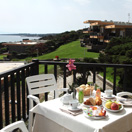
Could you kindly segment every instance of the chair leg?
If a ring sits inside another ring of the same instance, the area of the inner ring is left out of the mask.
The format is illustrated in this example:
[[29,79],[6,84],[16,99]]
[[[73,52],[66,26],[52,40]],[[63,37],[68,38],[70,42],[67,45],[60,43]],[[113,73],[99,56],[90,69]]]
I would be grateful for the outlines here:
[[29,132],[32,132],[33,118],[33,113],[29,111],[29,121],[28,125],[29,123],[28,128]]

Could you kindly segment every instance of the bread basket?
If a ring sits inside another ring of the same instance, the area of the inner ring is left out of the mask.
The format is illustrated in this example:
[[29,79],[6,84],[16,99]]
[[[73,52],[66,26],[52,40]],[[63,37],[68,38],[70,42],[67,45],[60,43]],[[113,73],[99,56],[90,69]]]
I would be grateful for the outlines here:
[[83,88],[84,97],[85,96],[90,96],[88,95],[92,94],[93,90],[94,90],[94,86],[91,86],[87,84],[85,84],[87,85],[84,84],[80,85],[80,87],[76,88],[77,92],[79,92],[79,88]]

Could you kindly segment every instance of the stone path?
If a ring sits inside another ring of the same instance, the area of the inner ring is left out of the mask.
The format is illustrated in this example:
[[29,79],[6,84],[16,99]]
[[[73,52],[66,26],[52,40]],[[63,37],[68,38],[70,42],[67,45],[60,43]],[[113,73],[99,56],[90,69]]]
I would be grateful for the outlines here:
[[[103,84],[102,80],[103,78],[99,75],[97,75],[96,78],[96,84],[101,88],[103,88]],[[58,89],[62,88],[63,86],[63,79],[60,75],[57,81]],[[69,87],[68,83],[69,84],[71,85],[72,83],[72,76],[68,76],[67,79],[67,87]],[[88,77],[88,82],[93,82],[93,76],[92,75]],[[106,89],[111,89],[112,87],[107,84],[106,84]],[[111,85],[113,84],[107,80],[107,83],[109,83]],[[77,76],[79,76],[78,73]]]
[[[97,75],[96,78],[96,84],[101,88],[103,88],[103,83],[101,78],[103,78],[99,75]],[[63,78],[60,76],[59,75],[57,82],[58,89],[64,88],[63,87]],[[69,85],[73,84],[72,83],[72,76],[68,76],[67,79],[67,88],[69,88]],[[92,75],[88,77],[88,82],[93,82],[93,76]],[[107,84],[106,85],[106,89],[112,89],[112,87]],[[49,95],[49,99],[53,98],[53,95],[55,94],[51,93]],[[111,82],[107,81],[108,83],[112,85]],[[79,76],[79,74],[76,75]],[[59,92],[59,94],[60,94],[60,93]]]

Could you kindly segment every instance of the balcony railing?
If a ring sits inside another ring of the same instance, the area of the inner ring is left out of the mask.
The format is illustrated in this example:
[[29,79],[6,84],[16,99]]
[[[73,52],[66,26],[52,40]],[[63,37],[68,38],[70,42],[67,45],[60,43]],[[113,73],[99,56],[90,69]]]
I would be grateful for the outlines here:
[[[66,62],[54,61],[45,61],[33,60],[31,63],[27,64],[18,68],[5,72],[0,74],[0,121],[0,129],[4,126],[21,119],[26,120],[28,117],[29,109],[28,107],[29,103],[27,97],[28,93],[28,89],[26,85],[25,78],[29,76],[39,74],[39,66],[43,67],[43,73],[47,74],[48,72],[49,74],[48,66],[52,65],[53,67],[53,75],[54,73],[56,80],[58,76],[58,66],[61,66],[63,70],[62,72],[63,82],[63,86],[61,87],[66,87],[67,81],[67,71],[66,67],[67,63]],[[119,68],[123,68],[125,72],[127,70],[125,69],[131,68],[132,70],[132,65],[125,65],[109,64],[89,63],[83,63],[75,62],[76,67],[80,66],[82,67],[84,76],[85,76],[86,70],[88,68],[90,68],[93,74],[93,83],[96,83],[96,78],[97,70],[99,67],[103,68],[103,92],[106,88],[106,69],[107,67],[111,67],[115,70],[112,71],[114,72],[113,77],[113,93],[116,94],[116,83],[117,69]],[[76,69],[73,73],[73,82],[77,81],[76,80]],[[123,84],[124,82],[124,89],[122,90],[125,90],[125,80],[127,80],[127,78],[124,78]],[[47,100],[47,93],[45,96],[45,100]],[[84,79],[84,83],[86,83],[85,81]]]

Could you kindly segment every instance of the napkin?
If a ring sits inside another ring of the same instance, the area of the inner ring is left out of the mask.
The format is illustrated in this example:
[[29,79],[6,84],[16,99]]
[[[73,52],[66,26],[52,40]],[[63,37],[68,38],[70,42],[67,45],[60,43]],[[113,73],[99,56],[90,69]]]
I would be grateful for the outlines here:
[[132,105],[132,99],[119,99],[120,102],[124,104],[128,104],[127,105],[129,104]]
[[76,116],[83,113],[82,109],[80,109],[76,111],[71,111],[64,107],[62,107],[59,109],[63,112],[70,114],[74,116]]

